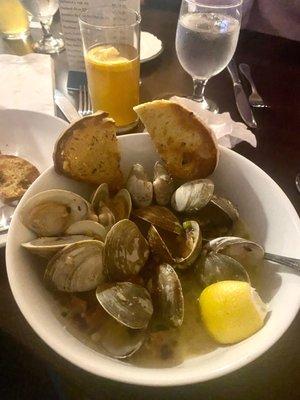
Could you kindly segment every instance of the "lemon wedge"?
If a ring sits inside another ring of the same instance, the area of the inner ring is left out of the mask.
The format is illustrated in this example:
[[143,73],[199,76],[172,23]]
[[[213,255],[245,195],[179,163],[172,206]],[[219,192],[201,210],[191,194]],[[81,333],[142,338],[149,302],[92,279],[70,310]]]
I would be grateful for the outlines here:
[[268,311],[267,305],[261,299],[255,290],[247,282],[237,281],[221,281],[206,287],[201,294],[199,298],[199,302],[200,310],[203,322],[206,328],[216,341],[223,344],[231,344],[236,343],[247,338],[260,329],[263,325],[265,317]]
[[127,58],[120,56],[120,52],[114,47],[112,46],[106,47],[108,46],[98,46],[89,50],[88,54],[88,58],[92,61],[98,63],[96,62],[108,63],[113,64],[111,63],[130,62]]

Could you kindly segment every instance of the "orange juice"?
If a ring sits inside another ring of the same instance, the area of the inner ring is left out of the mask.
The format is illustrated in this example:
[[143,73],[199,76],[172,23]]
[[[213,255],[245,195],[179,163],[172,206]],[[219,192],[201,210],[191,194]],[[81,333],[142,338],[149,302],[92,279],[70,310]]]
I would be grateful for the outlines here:
[[116,121],[117,126],[121,128],[132,125],[137,121],[137,116],[132,108],[139,103],[139,58],[136,49],[129,45],[117,45],[100,45],[90,48],[85,55],[85,62],[91,99],[94,111],[101,110],[108,112],[111,117]]
[[5,37],[13,39],[21,38],[27,36],[29,27],[28,15],[21,3],[17,0],[0,0],[0,30]]

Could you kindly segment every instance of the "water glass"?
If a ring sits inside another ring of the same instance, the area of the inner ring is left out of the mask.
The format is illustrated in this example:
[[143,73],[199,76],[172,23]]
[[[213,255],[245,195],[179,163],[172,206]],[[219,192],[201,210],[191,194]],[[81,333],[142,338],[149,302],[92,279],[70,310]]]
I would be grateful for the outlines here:
[[194,89],[192,99],[199,102],[201,108],[216,112],[218,109],[216,104],[204,97],[205,86],[209,78],[219,73],[227,66],[234,54],[237,44],[239,35],[241,20],[241,10],[242,0],[182,0],[176,35],[176,48],[177,56],[181,65],[192,77]]

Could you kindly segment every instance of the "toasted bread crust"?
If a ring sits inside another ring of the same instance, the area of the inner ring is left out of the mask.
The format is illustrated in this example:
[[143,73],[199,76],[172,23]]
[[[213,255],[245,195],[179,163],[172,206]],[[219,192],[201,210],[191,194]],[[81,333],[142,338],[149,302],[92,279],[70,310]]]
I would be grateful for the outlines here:
[[194,114],[177,103],[165,100],[157,100],[152,102],[143,104],[134,108],[142,121],[151,137],[160,156],[165,163],[167,169],[172,176],[179,180],[190,180],[204,178],[211,174],[216,167],[218,159],[218,147],[212,131],[199,119]]
[[39,176],[39,172],[36,167],[26,160],[17,156],[0,154],[0,197],[3,201],[7,202],[11,202],[20,199],[34,180]]
[[104,112],[98,112],[94,114],[83,118],[70,125],[62,134],[57,141],[55,147],[53,155],[54,165],[56,172],[77,180],[97,185],[106,182],[113,192],[122,186],[123,180],[122,174],[120,168],[120,153],[116,133],[115,123],[112,119],[108,118],[108,114]]

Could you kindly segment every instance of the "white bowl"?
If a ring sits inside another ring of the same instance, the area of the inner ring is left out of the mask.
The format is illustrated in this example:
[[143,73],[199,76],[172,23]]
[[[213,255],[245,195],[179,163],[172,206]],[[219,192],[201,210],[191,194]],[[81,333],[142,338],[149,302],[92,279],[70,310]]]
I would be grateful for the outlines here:
[[[223,346],[209,353],[187,360],[183,364],[170,368],[158,369],[140,368],[118,360],[114,360],[90,349],[66,331],[54,315],[52,309],[53,299],[41,282],[39,275],[39,260],[20,247],[21,243],[29,240],[33,235],[20,223],[19,212],[24,202],[35,193],[51,188],[64,188],[83,194],[87,192],[87,187],[70,179],[57,175],[51,167],[40,176],[27,192],[16,210],[9,233],[6,254],[8,276],[13,294],[23,314],[36,333],[56,352],[74,364],[96,375],[128,383],[158,386],[172,386],[205,381],[225,374],[237,369],[250,362],[268,349],[276,342],[289,326],[297,313],[300,303],[300,277],[287,269],[270,264],[265,267],[263,272],[265,285],[261,290],[262,298],[270,303],[271,312],[264,327],[250,338],[232,346]],[[231,150],[222,148],[219,165],[212,177],[221,193],[233,200],[239,207],[241,215],[246,221],[256,238],[270,252],[300,258],[300,224],[299,217],[286,196],[274,181],[253,163]],[[147,134],[132,134],[119,137],[122,155],[122,168],[126,174],[133,162],[140,162],[150,171],[158,157]]]

